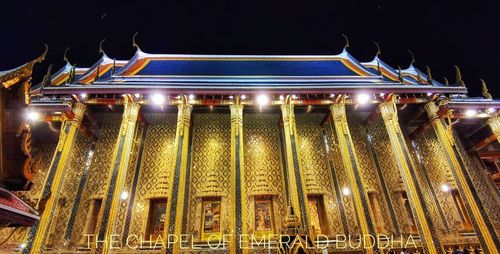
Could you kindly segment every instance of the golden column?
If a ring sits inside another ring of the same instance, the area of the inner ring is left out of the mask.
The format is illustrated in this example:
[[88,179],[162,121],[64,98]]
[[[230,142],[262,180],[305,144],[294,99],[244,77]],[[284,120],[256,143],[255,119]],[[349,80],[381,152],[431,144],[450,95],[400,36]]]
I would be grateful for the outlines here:
[[490,118],[487,122],[491,129],[493,133],[496,137],[498,142],[500,143],[500,116],[497,115],[497,116]]
[[124,96],[124,110],[121,125],[116,143],[114,149],[109,169],[105,195],[99,212],[96,229],[97,235],[94,244],[92,244],[92,253],[109,253],[113,247],[112,244],[118,242],[118,237],[111,239],[114,232],[114,225],[117,218],[118,211],[121,193],[123,189],[127,171],[133,146],[136,129],[137,118],[139,113],[140,105],[132,99],[130,95]]
[[[175,154],[173,178],[169,187],[170,193],[167,200],[169,204],[166,213],[168,215],[165,224],[165,241],[170,234],[176,237],[181,237],[185,216],[184,212],[187,207],[187,201],[189,198],[189,192],[187,190],[189,182],[187,179],[190,175],[188,163],[189,147],[190,138],[191,114],[193,106],[187,103],[187,99],[184,94],[181,98],[181,104],[178,105],[178,112],[174,153]],[[178,240],[173,246],[167,246],[167,253],[180,253],[180,240]],[[174,239],[171,240],[173,243]]]
[[[451,169],[459,192],[466,202],[464,202],[468,212],[472,215],[471,217],[474,228],[483,249],[487,250],[487,253],[499,253],[499,248],[500,244],[495,232],[492,224],[488,217],[485,213],[479,197],[469,176],[464,162],[456,146],[451,127],[446,125],[443,119],[439,118],[437,115],[438,108],[434,102],[430,102],[424,106],[431,121],[432,125],[441,145]],[[500,131],[498,117],[496,117],[488,122],[496,134]],[[496,131],[494,128],[496,124]]]
[[44,206],[41,212],[42,213],[39,221],[34,224],[28,232],[26,246],[21,253],[41,253],[52,222],[57,208],[57,204],[64,178],[66,166],[69,160],[78,130],[81,124],[86,108],[85,104],[76,103],[72,110],[74,114],[72,118],[65,118],[62,123],[59,139],[52,161],[50,165],[49,172],[45,180],[41,196],[38,202],[39,209]]
[[[346,114],[345,104],[343,100],[330,106],[331,113],[337,136],[339,148],[341,152],[342,159],[352,191],[354,204],[362,235],[370,235],[375,236],[375,232],[373,222],[368,204],[368,198],[361,178],[359,165],[347,121]],[[372,246],[373,243],[371,237],[367,237],[365,244],[365,246]],[[373,253],[373,248],[367,248],[366,253]]]
[[288,178],[288,189],[289,196],[288,198],[290,202],[288,205],[292,207],[295,213],[300,220],[301,225],[304,227],[306,233],[309,233],[309,220],[307,207],[308,203],[308,199],[305,190],[304,178],[299,166],[299,161],[297,147],[297,133],[295,120],[294,108],[291,95],[287,95],[285,102],[285,104],[281,105],[281,109],[283,122],[283,136],[285,151],[285,157],[286,163],[285,165]]
[[415,172],[416,168],[414,163],[411,158],[411,155],[406,143],[398,121],[397,108],[393,96],[391,100],[380,104],[379,108],[386,127],[387,132],[391,143],[392,149],[396,159],[408,196],[412,210],[412,212],[416,219],[417,225],[425,253],[434,254],[443,253],[442,247],[439,242],[436,235],[429,212],[422,193],[419,189],[418,184],[418,180]]
[[246,214],[246,193],[245,184],[244,163],[243,140],[243,107],[240,103],[239,95],[235,100],[235,104],[230,105],[231,119],[231,170],[233,191],[232,206],[231,233],[230,253],[248,253],[247,248],[250,246],[241,246],[240,242],[247,242],[248,240],[243,237],[242,234],[247,234],[247,226],[245,222]]

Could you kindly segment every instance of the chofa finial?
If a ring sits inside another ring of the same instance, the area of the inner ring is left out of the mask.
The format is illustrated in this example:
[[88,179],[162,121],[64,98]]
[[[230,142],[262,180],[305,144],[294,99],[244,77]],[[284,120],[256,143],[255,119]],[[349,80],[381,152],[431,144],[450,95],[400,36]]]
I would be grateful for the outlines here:
[[43,53],[37,58],[36,57],[35,62],[40,63],[44,60],[48,52],[49,48],[50,47],[46,44],[44,44],[45,49]]
[[345,50],[346,49],[350,47],[349,41],[348,37],[344,34],[341,35],[345,38],[345,42],[346,41],[343,49]]
[[402,75],[402,71],[400,66],[398,66],[398,80],[400,83],[404,83],[404,80]]
[[375,44],[377,48],[376,57],[377,57],[382,54],[381,51],[380,45],[375,41],[373,43]]
[[70,49],[69,45],[65,50],[64,53],[63,59],[66,63],[70,63],[70,62],[67,56],[68,52]]
[[429,66],[426,66],[427,78],[427,82],[429,85],[433,85],[433,81],[431,71]]
[[42,86],[47,87],[45,86],[50,86],[51,84],[51,74],[53,66],[52,64],[50,65],[49,66],[45,75],[43,78],[42,82]]
[[408,50],[409,54],[410,54],[411,58],[410,66],[414,64],[415,62],[415,57],[412,51],[410,50]]
[[103,53],[101,54],[106,55],[103,49],[103,43],[107,40],[105,39],[104,39],[100,42],[99,47],[99,53]]
[[456,65],[454,65],[455,70],[456,74],[455,78],[456,80],[456,84],[460,86],[465,87],[465,84],[463,80],[462,81],[461,71],[460,73],[460,68]]
[[486,83],[483,79],[480,79],[480,80],[482,87],[482,93],[483,97],[485,97],[487,99],[492,99],[492,95],[488,92],[488,89]]
[[132,42],[133,42],[132,46],[138,49],[139,51],[140,49],[140,48],[136,41],[136,38],[139,33],[137,32],[133,35]]
[[442,78],[444,79],[444,84],[445,86],[449,86],[449,82],[447,78],[446,77]]

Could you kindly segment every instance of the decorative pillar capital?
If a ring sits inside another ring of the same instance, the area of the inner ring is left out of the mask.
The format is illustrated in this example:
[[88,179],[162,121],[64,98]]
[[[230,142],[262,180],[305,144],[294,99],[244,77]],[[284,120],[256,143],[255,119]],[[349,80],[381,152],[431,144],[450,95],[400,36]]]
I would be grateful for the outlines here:
[[487,123],[490,127],[493,133],[496,137],[498,142],[500,142],[500,116],[496,115],[498,116],[491,117],[491,118],[487,120]]
[[424,107],[430,119],[436,118],[437,116],[437,112],[439,109],[439,107],[433,102],[428,102]]

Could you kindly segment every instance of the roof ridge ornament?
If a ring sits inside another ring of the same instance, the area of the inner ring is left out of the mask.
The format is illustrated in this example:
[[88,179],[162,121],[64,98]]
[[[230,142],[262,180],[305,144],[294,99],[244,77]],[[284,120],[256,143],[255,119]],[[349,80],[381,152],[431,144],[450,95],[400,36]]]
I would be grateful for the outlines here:
[[416,63],[415,57],[412,51],[410,50],[408,50],[409,55],[410,53],[411,59],[410,66],[411,66]]
[[100,55],[102,52],[103,56],[106,56],[106,54],[103,49],[103,44],[106,40],[104,37],[103,41],[102,39],[99,45],[99,51]]
[[372,42],[376,45],[377,49],[377,51],[375,57],[377,57],[382,54],[381,49],[379,43],[378,43],[375,41]]
[[343,49],[345,50],[350,47],[349,41],[348,37],[344,34],[341,35],[345,38],[345,44]]
[[132,38],[132,46],[136,48],[137,50],[142,51],[139,46],[136,40],[136,36],[137,37],[139,33],[138,32],[134,33],[134,34]]
[[67,56],[68,52],[69,51],[71,47],[69,45],[65,50],[64,52],[63,59],[65,62],[71,65],[71,64]]
[[45,48],[44,52],[37,58],[34,61],[34,62],[39,63],[41,63],[45,58],[48,52],[49,48],[48,44],[44,43],[46,44],[44,44]]
[[404,80],[402,75],[402,71],[400,66],[398,66],[398,81],[403,84],[404,84]]
[[380,64],[380,60],[378,58],[377,61],[377,72],[379,75],[383,75]]
[[486,98],[487,99],[491,99],[489,100],[493,99],[491,94],[489,93],[486,83],[483,79],[479,79],[481,83],[482,87],[482,96]]
[[455,78],[456,80],[456,84],[460,86],[465,87],[465,84],[463,80],[462,81],[461,71],[460,73],[460,68],[456,65],[454,65],[455,70],[456,74]]
[[447,86],[449,86],[449,82],[447,78],[445,77],[443,77],[444,81],[444,85]]
[[116,58],[114,58],[113,61],[112,70],[111,75],[112,77],[115,73],[116,67]]
[[431,71],[429,66],[426,66],[427,78],[427,83],[430,85],[434,85],[432,77]]
[[51,74],[53,66],[53,64],[50,64],[45,75],[44,76],[42,82],[42,87],[50,86],[51,84]]
[[67,83],[72,83],[74,81],[75,77],[76,65],[74,65],[70,70],[68,80],[67,78]]
[[417,82],[420,84],[424,83],[422,81],[421,74],[419,69],[417,69]]

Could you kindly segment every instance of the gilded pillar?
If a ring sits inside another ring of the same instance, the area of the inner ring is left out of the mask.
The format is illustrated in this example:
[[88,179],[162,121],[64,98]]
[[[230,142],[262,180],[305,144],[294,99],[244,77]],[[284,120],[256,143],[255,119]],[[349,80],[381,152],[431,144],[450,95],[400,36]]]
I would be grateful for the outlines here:
[[281,109],[283,122],[283,139],[285,163],[288,179],[288,193],[289,195],[288,200],[290,201],[288,205],[293,208],[295,214],[300,220],[301,224],[307,233],[309,229],[309,220],[307,207],[308,203],[308,199],[305,190],[304,178],[300,170],[297,146],[297,133],[295,121],[294,107],[291,100],[292,100],[291,96],[287,96],[286,103],[281,105]]
[[66,166],[69,160],[79,127],[83,118],[87,106],[77,102],[73,108],[74,117],[65,119],[62,124],[58,143],[46,178],[44,184],[41,196],[38,202],[38,207],[41,212],[40,220],[34,224],[28,232],[26,246],[21,253],[41,253],[51,225],[57,210],[57,204],[64,178]]
[[99,212],[96,230],[97,234],[92,245],[92,253],[109,253],[112,246],[112,241],[119,241],[111,238],[114,233],[114,224],[117,219],[121,193],[123,189],[131,154],[135,136],[137,119],[140,107],[138,103],[133,101],[128,94],[124,100],[125,102],[123,115],[119,133],[114,149],[109,169],[105,195]]
[[[346,173],[353,196],[354,205],[360,228],[362,235],[371,235],[375,236],[375,232],[372,218],[370,214],[368,197],[362,182],[358,160],[350,132],[348,126],[346,115],[345,105],[343,101],[342,102],[334,104],[330,107],[333,122],[337,135],[339,148]],[[371,238],[369,236],[364,246],[372,246]],[[366,249],[367,253],[373,253],[373,249]]]
[[491,129],[493,133],[496,137],[498,142],[500,143],[500,116],[497,115],[497,116],[490,118],[487,122]]
[[407,194],[417,226],[425,253],[434,254],[443,253],[442,247],[440,244],[434,229],[429,210],[425,202],[423,195],[418,186],[418,180],[415,172],[416,168],[411,158],[411,155],[399,124],[396,105],[394,100],[379,104],[379,108],[386,127],[391,144],[393,152],[395,156],[399,170],[403,180]]
[[[243,107],[239,102],[239,97],[236,97],[236,104],[230,105],[231,117],[231,180],[233,188],[232,202],[231,236],[230,253],[247,253],[248,246],[240,246],[240,243],[248,241],[249,240],[243,238],[242,234],[247,234],[247,226],[245,222],[246,214],[246,199],[244,166],[243,137]],[[240,236],[243,239],[240,241]]]
[[[428,115],[432,122],[433,128],[444,152],[451,169],[461,197],[465,199],[464,202],[467,211],[471,216],[473,226],[483,249],[490,253],[499,253],[499,248],[500,244],[499,240],[496,236],[493,225],[486,214],[484,208],[481,203],[478,194],[475,189],[464,162],[456,146],[451,127],[446,125],[443,119],[439,118],[436,113],[438,109],[434,102],[430,102],[425,107]],[[497,135],[500,130],[500,122],[498,117],[495,117],[487,121]]]
[[[183,230],[184,222],[187,218],[186,210],[188,205],[187,201],[189,198],[189,185],[190,169],[188,164],[190,136],[191,114],[193,106],[188,104],[185,96],[182,96],[182,104],[178,104],[178,112],[174,152],[175,156],[174,165],[173,179],[169,187],[170,192],[168,197],[167,218],[165,222],[165,242],[169,235],[174,235],[179,238]],[[178,242],[171,246],[167,246],[167,253],[180,253],[180,246]]]

